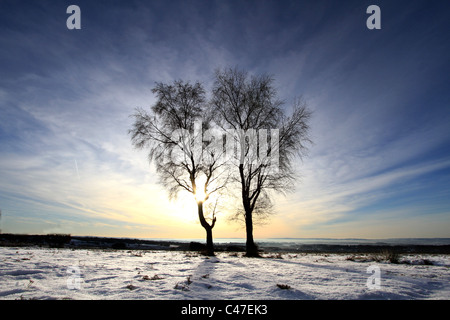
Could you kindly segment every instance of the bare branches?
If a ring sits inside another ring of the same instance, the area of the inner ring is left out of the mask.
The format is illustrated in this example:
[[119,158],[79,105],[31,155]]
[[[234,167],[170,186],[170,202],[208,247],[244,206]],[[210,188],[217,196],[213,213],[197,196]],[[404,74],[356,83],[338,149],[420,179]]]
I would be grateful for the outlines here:
[[179,80],[169,84],[157,83],[152,91],[158,99],[149,112],[137,107],[133,116],[135,121],[130,132],[132,144],[139,149],[148,149],[149,160],[154,163],[159,177],[159,181],[168,191],[170,198],[175,198],[179,191],[186,191],[193,194],[197,192],[198,177],[202,174],[207,181],[201,187],[207,196],[224,188],[228,174],[223,161],[219,161],[224,153],[220,140],[212,133],[211,120],[213,116],[206,103],[205,91],[199,82],[192,84]]
[[265,215],[272,211],[273,206],[271,201],[270,192],[279,192],[284,193],[293,189],[295,182],[295,171],[292,164],[295,157],[301,158],[306,154],[307,146],[311,141],[308,135],[311,113],[302,99],[295,101],[291,115],[286,116],[283,107],[283,103],[277,96],[272,77],[268,75],[250,76],[246,72],[235,69],[216,70],[216,76],[213,88],[212,104],[217,125],[226,130],[236,132],[231,136],[237,144],[240,150],[235,157],[239,162],[239,166],[235,171],[233,180],[239,184],[242,198],[243,212],[247,226],[247,233],[253,229],[247,225],[252,223],[252,214]]
[[201,84],[198,82],[192,85],[189,83],[185,83],[179,80],[170,85],[161,83],[157,83],[152,92],[156,94],[157,102],[152,108],[152,110],[155,114],[160,116],[164,115],[163,120],[164,127],[174,130],[179,129],[193,130],[194,121],[200,117],[201,117],[205,101],[205,92]]
[[149,114],[142,109],[135,109],[133,127],[129,132],[134,146],[139,149],[149,148],[149,160],[155,162],[161,184],[167,189],[171,198],[176,196],[180,190],[196,195],[201,223],[207,229],[215,225],[216,202],[210,224],[204,218],[202,205],[211,195],[220,196],[231,189],[239,190],[242,207],[236,211],[245,217],[248,241],[253,242],[252,235],[253,213],[259,217],[264,217],[273,212],[272,192],[286,193],[294,188],[296,180],[296,173],[293,163],[295,158],[301,158],[306,155],[307,147],[311,141],[308,135],[311,113],[302,99],[296,100],[289,115],[285,114],[284,102],[278,99],[273,77],[266,75],[250,76],[247,72],[236,69],[216,70],[211,99],[207,101],[205,91],[200,83],[191,84],[179,80],[169,84],[157,83],[152,92],[158,97]]

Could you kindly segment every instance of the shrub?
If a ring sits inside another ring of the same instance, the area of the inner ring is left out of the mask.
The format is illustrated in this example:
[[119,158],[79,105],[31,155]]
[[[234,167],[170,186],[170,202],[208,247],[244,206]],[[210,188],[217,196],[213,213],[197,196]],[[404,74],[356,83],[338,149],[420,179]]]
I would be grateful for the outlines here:
[[422,262],[423,260],[423,265],[434,265],[434,263],[428,259],[423,259]]
[[69,234],[47,234],[45,237],[48,243],[49,247],[54,248],[63,248],[65,244],[69,244],[71,240],[71,235]]
[[130,284],[126,286],[127,289],[132,290],[136,289],[137,287],[131,284]]
[[284,290],[288,290],[292,288],[288,285],[286,284],[277,284],[277,287]]
[[177,283],[174,288],[175,289],[181,290],[184,291],[190,291],[189,288],[189,286],[181,283]]
[[400,255],[399,253],[392,250],[385,250],[380,253],[372,256],[372,260],[376,261],[377,262],[381,262],[385,261],[396,264],[400,263]]
[[346,258],[347,261],[360,262],[369,262],[375,260],[374,258],[369,258],[362,256],[353,255]]
[[112,249],[116,249],[120,250],[127,249],[127,247],[126,243],[121,242],[118,242],[114,243],[111,247]]
[[142,280],[158,280],[165,279],[157,275],[155,275],[151,277],[147,276],[149,275],[144,275],[142,278]]

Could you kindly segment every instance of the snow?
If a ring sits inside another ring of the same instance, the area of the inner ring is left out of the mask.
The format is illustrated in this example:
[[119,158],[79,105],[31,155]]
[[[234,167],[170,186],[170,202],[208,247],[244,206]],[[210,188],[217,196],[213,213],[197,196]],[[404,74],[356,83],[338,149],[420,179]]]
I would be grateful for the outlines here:
[[[23,299],[78,299],[89,300],[108,299],[133,300],[137,299],[160,300],[187,299],[240,300],[306,299],[333,300],[389,299],[448,299],[450,295],[450,260],[448,255],[402,255],[400,264],[370,261],[370,259],[348,259],[351,254],[290,254],[274,255],[266,254],[264,258],[246,258],[240,253],[220,252],[214,257],[206,257],[195,252],[174,251],[75,249],[55,249],[31,247],[0,247],[0,299],[8,300]],[[367,270],[369,266],[377,266],[379,270],[379,288],[372,288],[374,274]]]

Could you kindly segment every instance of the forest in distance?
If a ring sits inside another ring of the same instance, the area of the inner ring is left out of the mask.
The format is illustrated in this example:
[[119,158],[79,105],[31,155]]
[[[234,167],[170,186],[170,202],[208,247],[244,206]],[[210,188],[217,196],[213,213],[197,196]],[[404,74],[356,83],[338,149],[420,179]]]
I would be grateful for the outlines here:
[[[425,253],[450,254],[450,239],[446,238],[390,239],[331,239],[271,238],[266,239],[257,239],[256,242],[261,253],[285,252],[298,253],[377,253],[388,251],[394,251],[398,253]],[[190,251],[196,251],[203,252],[206,248],[200,239],[140,239],[113,237],[75,236],[63,234],[30,235],[26,234],[0,234],[0,246],[9,246],[18,247],[37,246],[55,248],[88,249],[149,250]],[[220,252],[245,252],[245,239],[219,239],[215,243],[216,250]]]

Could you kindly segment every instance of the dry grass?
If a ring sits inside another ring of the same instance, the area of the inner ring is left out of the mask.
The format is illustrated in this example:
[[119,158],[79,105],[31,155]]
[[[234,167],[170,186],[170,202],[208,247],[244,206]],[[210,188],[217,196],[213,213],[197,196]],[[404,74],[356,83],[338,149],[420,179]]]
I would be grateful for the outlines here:
[[288,290],[292,288],[288,285],[286,284],[277,284],[277,287],[283,290]]
[[387,262],[395,264],[398,264],[402,262],[400,260],[401,256],[399,253],[392,250],[385,250],[381,252],[368,255],[353,255],[346,258],[346,260],[350,261],[359,262]]

